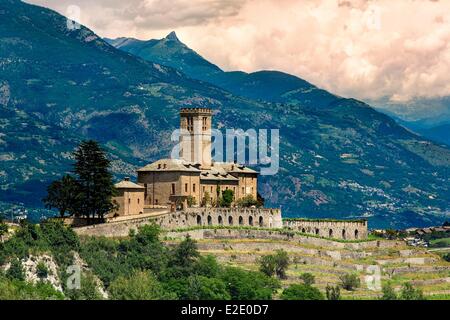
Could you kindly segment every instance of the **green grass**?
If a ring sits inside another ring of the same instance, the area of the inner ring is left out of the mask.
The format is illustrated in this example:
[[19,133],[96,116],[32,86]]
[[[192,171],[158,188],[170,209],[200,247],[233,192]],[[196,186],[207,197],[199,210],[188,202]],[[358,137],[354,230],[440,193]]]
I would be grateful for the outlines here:
[[322,239],[334,242],[349,243],[358,243],[369,242],[373,241],[378,240],[378,238],[370,237],[367,239],[349,240],[339,239],[334,239],[320,236],[311,234],[309,234],[291,230],[286,228],[279,229],[269,228],[256,227],[246,226],[191,226],[193,227],[179,228],[171,230],[165,230],[171,232],[183,232],[199,230],[219,230],[223,229],[228,230],[254,230],[267,231],[281,234],[293,237],[295,235],[299,235],[305,237],[313,238]]
[[450,237],[446,238],[436,239],[430,241],[431,248],[450,247]]

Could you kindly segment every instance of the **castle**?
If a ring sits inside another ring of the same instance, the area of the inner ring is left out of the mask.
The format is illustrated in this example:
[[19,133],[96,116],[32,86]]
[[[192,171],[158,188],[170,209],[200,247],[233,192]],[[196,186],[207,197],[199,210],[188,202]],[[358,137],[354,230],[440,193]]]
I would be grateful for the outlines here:
[[[182,108],[180,112],[180,128],[182,133],[179,139],[179,159],[162,159],[137,169],[137,183],[131,182],[128,178],[116,184],[118,194],[114,199],[120,206],[107,216],[111,221],[152,220],[164,228],[171,229],[198,226],[247,226],[267,228],[285,228],[318,236],[343,239],[363,239],[367,237],[367,221],[337,221],[297,219],[282,221],[281,209],[259,208],[252,206],[244,208],[237,205],[241,199],[257,200],[258,172],[241,164],[235,163],[212,161],[212,138],[211,134],[212,120],[212,110],[208,108]],[[233,197],[230,207],[220,207],[220,199],[226,190],[230,190]]]

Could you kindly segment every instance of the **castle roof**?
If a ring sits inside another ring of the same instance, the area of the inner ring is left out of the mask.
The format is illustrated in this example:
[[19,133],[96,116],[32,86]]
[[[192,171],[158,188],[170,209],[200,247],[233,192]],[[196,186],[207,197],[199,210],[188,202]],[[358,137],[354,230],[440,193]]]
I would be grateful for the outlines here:
[[217,162],[213,163],[213,168],[215,168],[223,170],[229,173],[247,173],[258,174],[258,172],[250,168],[243,165],[230,162]]
[[200,179],[203,180],[224,181],[239,181],[239,179],[230,174],[223,170],[218,170],[212,169],[210,170],[204,170],[201,172]]
[[126,179],[121,181],[120,182],[115,184],[115,188],[120,189],[144,189],[144,187],[132,182],[128,180],[130,179]]
[[190,163],[180,159],[161,159],[136,170],[139,172],[197,172],[201,172],[199,164]]

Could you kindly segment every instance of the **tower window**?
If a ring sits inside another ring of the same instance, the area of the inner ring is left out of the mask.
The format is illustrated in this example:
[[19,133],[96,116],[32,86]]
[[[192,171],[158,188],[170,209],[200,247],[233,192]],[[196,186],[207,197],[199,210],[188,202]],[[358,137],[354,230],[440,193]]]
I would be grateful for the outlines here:
[[170,194],[174,195],[175,193],[175,183],[172,183],[171,187],[172,185],[172,191],[171,189],[172,193]]
[[193,192],[196,192],[196,186],[194,182],[193,187]]
[[188,185],[186,182],[185,187],[185,192],[188,192]]

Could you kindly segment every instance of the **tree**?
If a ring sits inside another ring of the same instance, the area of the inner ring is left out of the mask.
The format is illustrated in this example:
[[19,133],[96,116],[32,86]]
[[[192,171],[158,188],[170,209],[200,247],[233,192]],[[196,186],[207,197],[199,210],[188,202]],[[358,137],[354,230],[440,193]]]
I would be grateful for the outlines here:
[[303,284],[291,284],[288,288],[284,289],[281,295],[281,299],[286,300],[324,300],[323,294],[316,288],[309,285]]
[[0,242],[3,241],[3,237],[8,233],[9,229],[7,224],[2,221],[0,221]]
[[252,195],[248,195],[240,199],[236,202],[239,207],[247,207],[258,206],[258,201],[254,199]]
[[274,256],[272,255],[266,255],[262,257],[261,257],[259,261],[259,271],[270,277],[274,275],[275,273],[275,263]]
[[327,300],[340,300],[340,290],[339,286],[335,286],[327,285],[326,288],[326,294]]
[[211,204],[211,197],[208,191],[207,190],[204,194],[204,196],[202,200],[202,206],[207,206]]
[[47,196],[43,200],[46,208],[50,209],[54,208],[58,209],[61,217],[64,217],[67,211],[71,215],[77,214],[77,204],[79,200],[80,194],[80,187],[76,179],[69,175],[64,175],[61,180],[57,180],[52,182],[47,188]]
[[128,277],[120,276],[112,282],[109,288],[109,292],[111,300],[158,300],[167,298],[167,296],[164,292],[160,284],[152,274],[148,272],[139,271],[133,273]]
[[266,300],[271,299],[274,292],[279,286],[278,280],[267,276],[262,273],[258,272],[247,271],[239,268],[231,267],[226,267],[219,275],[220,279],[225,283],[232,300]]
[[381,300],[398,300],[398,297],[391,285],[389,283],[382,285],[382,290],[383,296],[382,294]]
[[227,189],[222,192],[222,196],[220,199],[220,206],[223,207],[231,207],[231,205],[234,199],[234,193],[231,189]]
[[400,294],[400,298],[403,300],[425,300],[425,298],[422,291],[419,289],[414,288],[410,282],[407,282],[403,284],[402,289]]
[[10,266],[6,273],[6,276],[10,279],[14,279],[22,281],[26,280],[25,279],[25,272],[22,264],[20,260],[16,258],[11,261]]
[[200,255],[197,249],[195,241],[188,235],[185,240],[184,240],[171,252],[171,256],[169,262],[169,267],[166,271],[172,277],[181,277],[188,276],[194,272],[196,262]]
[[303,282],[306,285],[310,285],[310,286],[314,284],[315,282],[315,276],[310,273],[303,273],[300,277],[300,278]]
[[96,141],[90,140],[82,142],[74,153],[75,160],[74,171],[77,175],[80,188],[80,206],[79,210],[88,217],[96,217],[103,218],[105,214],[116,208],[111,198],[117,193],[113,183],[112,175],[109,171],[110,163],[104,151]]
[[231,298],[226,288],[225,284],[222,280],[215,278],[210,278],[203,276],[191,276],[188,280],[188,286],[186,299],[191,300],[228,300]]
[[197,203],[196,198],[192,196],[188,196],[187,199],[187,203],[188,207],[191,207],[197,205]]
[[342,274],[339,278],[341,282],[341,287],[345,289],[345,290],[352,291],[356,288],[360,286],[360,280],[357,274],[345,274],[343,276]]
[[281,279],[285,279],[286,277],[286,271],[289,265],[289,258],[287,252],[283,250],[277,250],[275,256],[274,255],[275,265],[275,272],[277,276]]
[[266,275],[269,276],[277,275],[280,279],[286,279],[286,270],[289,265],[289,258],[287,252],[283,250],[277,250],[275,255],[269,255],[263,256],[260,260],[260,271]]

